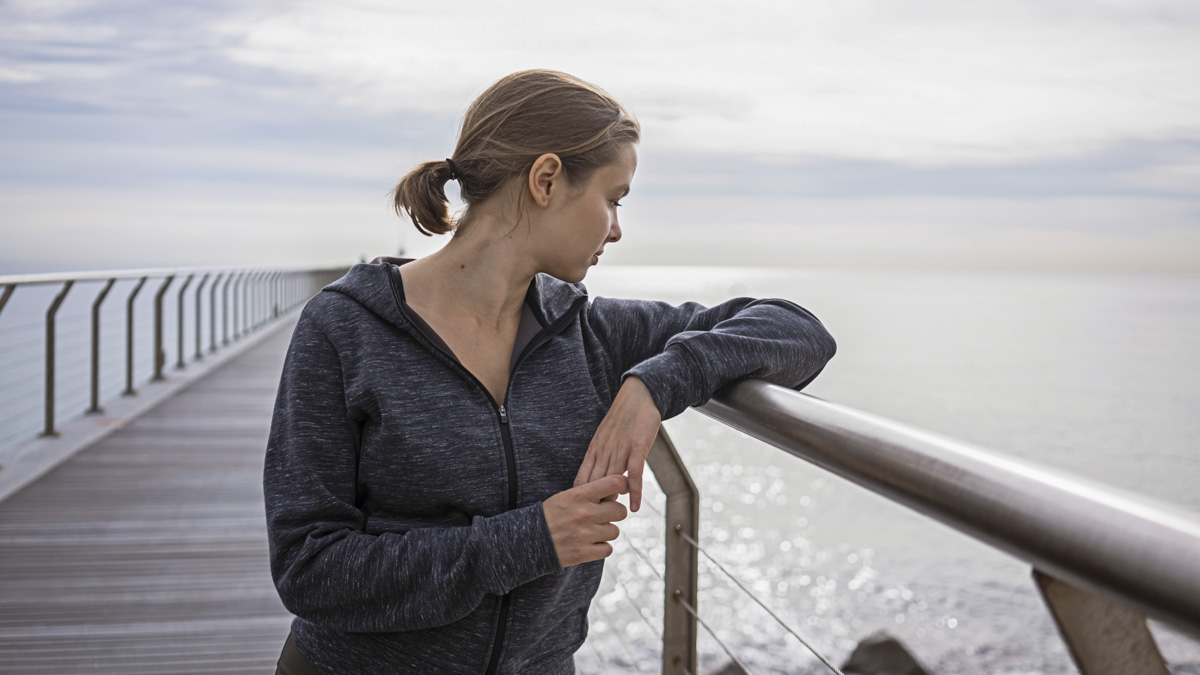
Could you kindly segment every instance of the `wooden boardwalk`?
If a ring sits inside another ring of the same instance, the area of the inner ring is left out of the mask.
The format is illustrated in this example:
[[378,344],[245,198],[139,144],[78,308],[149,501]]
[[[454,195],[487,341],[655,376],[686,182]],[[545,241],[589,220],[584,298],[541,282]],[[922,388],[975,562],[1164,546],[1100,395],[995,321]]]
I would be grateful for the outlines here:
[[38,674],[110,673],[126,675],[192,673],[273,673],[291,618],[277,596],[269,572],[262,488],[263,460],[273,404],[285,353],[295,322],[293,317],[248,351],[67,461],[0,504],[0,673]]

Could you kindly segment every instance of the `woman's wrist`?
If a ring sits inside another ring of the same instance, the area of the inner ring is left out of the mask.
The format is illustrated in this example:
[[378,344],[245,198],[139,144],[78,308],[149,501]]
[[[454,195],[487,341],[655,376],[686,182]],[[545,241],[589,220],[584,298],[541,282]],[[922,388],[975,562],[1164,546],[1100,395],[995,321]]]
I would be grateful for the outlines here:
[[660,423],[663,419],[649,390],[641,379],[635,375],[631,375],[625,378],[614,402],[615,407],[619,402],[623,405],[629,405],[648,416],[652,414],[655,419],[655,423]]

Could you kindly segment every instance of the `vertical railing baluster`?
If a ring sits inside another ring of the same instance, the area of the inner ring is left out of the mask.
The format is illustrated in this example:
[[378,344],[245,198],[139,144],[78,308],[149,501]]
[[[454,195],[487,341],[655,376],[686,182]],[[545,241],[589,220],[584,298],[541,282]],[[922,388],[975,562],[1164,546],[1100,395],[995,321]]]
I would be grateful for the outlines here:
[[1086,589],[1068,583],[1034,568],[1032,575],[1044,601],[1048,607],[1081,675],[1170,675],[1161,652],[1148,628],[1145,614],[1139,610]]
[[268,316],[273,319],[278,317],[280,312],[279,308],[281,292],[281,281],[282,271],[278,270],[272,273],[271,286],[271,293]]
[[133,348],[134,336],[134,319],[133,308],[135,299],[148,277],[142,276],[127,300],[127,324],[126,367],[126,389],[122,392],[122,396],[133,396],[137,393],[133,385],[133,366],[134,352]]
[[269,322],[271,315],[271,291],[274,275],[274,271],[268,271],[263,274],[260,293],[259,322],[260,326],[264,325]]
[[180,288],[177,304],[177,360],[176,369],[185,369],[185,364],[183,343],[184,345],[184,294],[195,274],[189,274]]
[[50,436],[55,437],[59,435],[54,429],[54,399],[55,389],[54,385],[55,367],[55,315],[73,284],[75,280],[68,280],[55,298],[47,312],[46,323],[46,350],[45,371],[46,379],[45,426],[41,436]]
[[242,288],[242,329],[240,335],[244,335],[250,333],[250,313],[249,309],[250,303],[250,292],[251,282],[256,273],[252,272],[244,276]]
[[238,324],[239,305],[238,300],[238,286],[244,284],[245,271],[239,271],[234,279],[233,289],[231,293],[232,301],[231,321],[232,325],[232,329],[230,333],[230,340],[237,340],[239,335]]
[[209,351],[213,352],[217,351],[217,285],[220,285],[222,276],[224,275],[223,271],[219,271],[212,281],[212,286],[209,286]]
[[264,280],[267,273],[261,270],[256,276],[252,288],[252,308],[251,326],[252,330],[257,330],[262,322],[263,294],[263,290],[265,286]]
[[202,291],[211,273],[205,273],[197,287],[195,299],[195,321],[196,325],[195,334],[195,351],[194,360],[202,360],[202,348],[201,344],[202,340]]
[[166,277],[155,297],[154,322],[154,374],[151,381],[161,381],[166,379],[161,371],[166,359],[162,344],[163,340],[162,329],[162,298],[174,278],[173,274]]
[[660,427],[646,461],[667,498],[665,527],[664,616],[662,658],[662,674],[697,673],[697,650],[696,646],[698,626],[696,618],[679,600],[685,601],[691,608],[697,608],[698,572],[698,552],[682,535],[686,534],[694,540],[698,539],[699,508],[698,491],[664,427]]
[[15,290],[17,284],[7,284],[2,294],[0,294],[0,310],[1,312]]
[[99,404],[99,373],[100,359],[99,355],[100,349],[100,307],[116,280],[115,278],[110,278],[93,303],[92,308],[92,334],[91,357],[91,404],[85,414],[103,414],[103,409]]
[[247,333],[250,333],[257,329],[260,301],[260,283],[262,272],[258,270],[251,275],[248,287],[249,291],[249,299],[247,305],[249,312],[249,316],[247,322]]
[[222,317],[223,337],[222,345],[228,345],[230,340],[229,333],[230,285],[236,275],[236,272],[229,274],[223,287]]

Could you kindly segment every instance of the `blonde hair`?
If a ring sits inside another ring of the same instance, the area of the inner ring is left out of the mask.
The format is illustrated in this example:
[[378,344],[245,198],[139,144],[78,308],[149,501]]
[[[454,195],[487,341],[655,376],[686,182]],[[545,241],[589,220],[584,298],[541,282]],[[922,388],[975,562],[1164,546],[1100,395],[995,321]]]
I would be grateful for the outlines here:
[[[493,83],[471,103],[464,116],[455,148],[450,158],[457,170],[461,197],[467,208],[457,222],[451,220],[444,188],[452,173],[447,160],[423,162],[399,180],[393,191],[396,214],[407,213],[419,231],[427,236],[461,230],[470,220],[471,206],[486,200],[514,176],[527,175],[537,157],[552,152],[560,157],[568,184],[578,187],[587,183],[597,169],[617,161],[622,145],[640,142],[640,123],[615,99],[600,88],[562,71],[533,69],[512,73]],[[521,191],[522,206],[527,191]]]

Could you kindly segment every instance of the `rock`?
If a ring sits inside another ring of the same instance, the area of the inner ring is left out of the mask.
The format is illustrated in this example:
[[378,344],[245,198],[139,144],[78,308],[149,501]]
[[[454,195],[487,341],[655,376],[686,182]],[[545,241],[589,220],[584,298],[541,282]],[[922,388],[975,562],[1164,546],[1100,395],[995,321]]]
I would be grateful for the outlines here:
[[713,671],[708,675],[746,675],[746,671],[744,670],[734,662],[730,661],[725,666],[718,670]]
[[877,631],[861,641],[841,667],[845,675],[930,675],[898,640],[883,631]]

